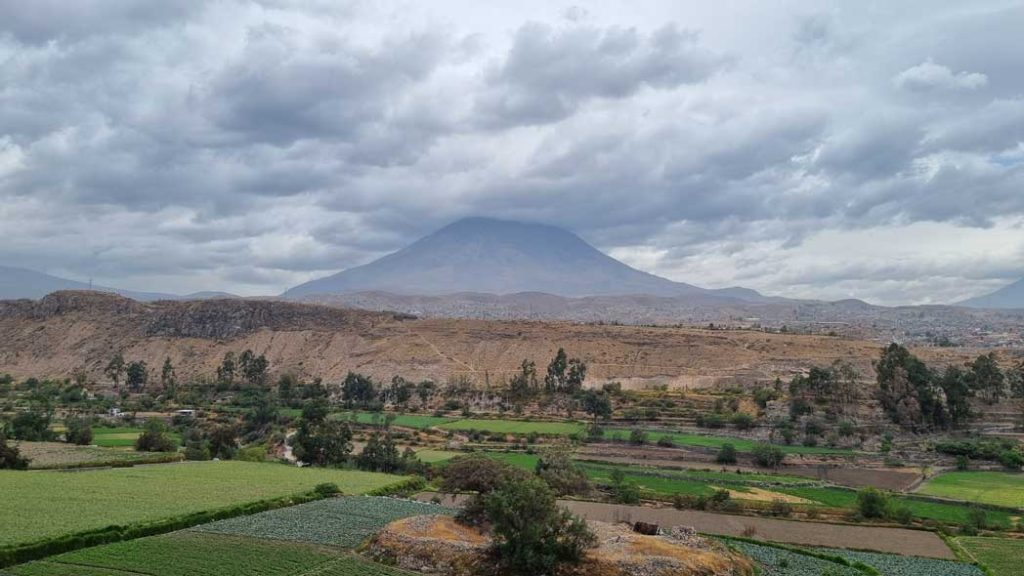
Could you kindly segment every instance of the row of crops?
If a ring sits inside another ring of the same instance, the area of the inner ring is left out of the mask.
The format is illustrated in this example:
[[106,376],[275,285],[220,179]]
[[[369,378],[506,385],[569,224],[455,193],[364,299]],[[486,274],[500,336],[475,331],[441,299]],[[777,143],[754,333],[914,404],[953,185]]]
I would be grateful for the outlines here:
[[95,576],[127,573],[146,574],[152,576],[228,576],[258,574],[265,576],[291,576],[315,572],[319,576],[396,576],[407,573],[369,562],[352,555],[350,550],[391,521],[410,516],[428,514],[448,514],[451,510],[432,504],[382,497],[353,496],[329,499],[217,522],[173,533],[79,550],[12,567],[0,572],[0,576]]
[[802,549],[759,544],[747,541],[727,539],[728,544],[760,564],[762,576],[977,576],[985,576],[981,569],[971,564],[938,559],[827,548]]
[[194,527],[192,532],[225,534],[353,548],[385,525],[397,519],[419,515],[453,513],[450,509],[428,503],[389,498],[354,496],[322,500],[247,516],[239,517]]

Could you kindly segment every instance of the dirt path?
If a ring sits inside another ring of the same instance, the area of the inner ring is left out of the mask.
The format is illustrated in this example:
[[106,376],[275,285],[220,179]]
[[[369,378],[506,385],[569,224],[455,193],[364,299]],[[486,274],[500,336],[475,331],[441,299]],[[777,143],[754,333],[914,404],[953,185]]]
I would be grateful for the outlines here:
[[[753,537],[775,542],[801,545],[859,549],[888,553],[955,560],[956,556],[938,536],[931,532],[898,528],[844,525],[819,522],[805,522],[687,510],[609,504],[594,502],[563,500],[559,503],[575,514],[590,520],[609,522],[630,522],[641,521],[667,526],[684,525],[693,527],[699,532],[728,536],[743,536],[750,526],[756,531]],[[466,496],[452,496],[424,491],[414,498],[428,502],[436,496],[441,498],[441,504],[458,507],[466,500]]]
[[841,525],[740,516],[698,511],[655,508],[575,501],[562,501],[563,505],[572,512],[591,520],[614,522],[619,521],[643,521],[667,526],[678,525],[692,526],[702,532],[731,536],[743,536],[750,526],[756,531],[755,537],[776,542],[805,545],[853,548],[900,554],[955,560],[955,555],[938,536],[930,532],[897,528]]

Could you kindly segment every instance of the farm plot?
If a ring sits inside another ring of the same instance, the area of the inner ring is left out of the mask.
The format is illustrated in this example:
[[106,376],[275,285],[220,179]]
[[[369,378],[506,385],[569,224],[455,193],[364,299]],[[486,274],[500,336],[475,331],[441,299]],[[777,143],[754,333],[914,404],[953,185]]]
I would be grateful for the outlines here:
[[176,459],[181,457],[173,454],[158,454],[139,452],[133,450],[113,448],[103,448],[92,446],[79,446],[56,442],[21,442],[17,445],[23,456],[31,459],[30,468],[35,469],[41,469],[67,467],[82,467],[112,465],[122,465],[126,463],[140,463]]
[[296,506],[211,523],[191,528],[193,532],[228,534],[354,548],[372,534],[390,522],[402,518],[419,515],[450,514],[454,510],[427,503],[391,498],[355,496],[322,500]]
[[972,502],[1019,508],[1024,508],[1024,474],[1016,473],[975,471],[955,471],[938,475],[924,484],[919,491],[923,494]]
[[422,429],[438,426],[452,422],[451,418],[423,415],[370,412],[342,412],[332,414],[330,418],[350,421],[354,420],[357,424],[370,425],[380,425],[385,423],[386,419],[390,418],[393,426]]
[[[738,452],[751,452],[759,443],[749,439],[732,437],[673,432],[649,429],[645,431],[650,442],[654,442],[664,437],[671,439],[674,445],[719,449],[726,444],[731,444]],[[851,454],[855,452],[849,449],[822,447],[812,447],[793,445],[778,445],[786,454],[806,454],[819,455],[842,454]],[[629,441],[631,430],[621,429],[606,429],[603,434],[606,440],[619,441]]]
[[257,574],[264,576],[293,576],[315,573],[320,576],[392,576],[406,573],[345,555],[341,552],[313,545],[224,535],[180,532],[166,535],[146,538],[81,550],[10,568],[6,571],[15,576],[115,576],[127,574],[145,574],[151,576],[239,576]]
[[446,430],[463,431],[474,430],[506,434],[528,434],[533,433],[545,435],[567,435],[581,433],[585,430],[583,424],[572,422],[545,422],[491,419],[463,419],[439,425],[438,427]]
[[226,461],[222,462],[196,462],[127,468],[79,471],[73,473],[54,471],[0,471],[0,519],[0,547],[13,546],[115,525],[145,524],[193,513],[216,510],[267,499],[285,497],[310,491],[318,483],[335,482],[345,494],[363,493],[401,481],[401,477],[364,472],[292,467],[284,465]]
[[994,576],[1019,576],[1024,573],[1022,562],[1024,558],[1024,540],[975,537],[961,537],[956,540],[973,558],[987,566],[992,572]]
[[[142,428],[126,427],[97,427],[93,429],[93,444],[102,447],[134,447],[136,439],[142,432]],[[180,434],[173,432],[169,434],[174,440],[180,444],[181,440]]]
[[862,572],[855,568],[824,559],[796,552],[768,546],[764,546],[740,541],[728,541],[728,544],[759,563],[762,567],[761,576],[818,576],[822,575],[837,576],[863,576]]
[[851,562],[860,562],[874,568],[883,576],[984,576],[984,572],[979,568],[971,564],[929,558],[925,558],[839,549],[831,549],[825,548],[814,550],[830,555],[842,557]]

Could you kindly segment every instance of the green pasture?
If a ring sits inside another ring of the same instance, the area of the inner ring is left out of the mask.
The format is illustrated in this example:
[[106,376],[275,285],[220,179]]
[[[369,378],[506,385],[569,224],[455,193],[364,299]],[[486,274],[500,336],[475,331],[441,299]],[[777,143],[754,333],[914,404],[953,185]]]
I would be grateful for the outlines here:
[[[142,432],[142,428],[132,427],[94,427],[92,443],[97,446],[104,447],[133,447],[137,438]],[[176,432],[169,432],[169,435],[173,438],[180,444],[181,440],[181,436]]]
[[584,432],[584,425],[576,422],[557,422],[490,419],[462,419],[439,425],[442,429],[458,431],[467,431],[474,430],[505,434],[527,434],[534,433],[544,435],[568,435]]
[[955,471],[941,474],[929,480],[918,491],[923,494],[971,502],[1018,508],[1024,508],[1024,474],[1018,473],[979,471]]
[[320,483],[333,482],[346,494],[364,493],[400,481],[400,477],[366,472],[296,467],[292,466],[234,461],[217,462],[192,462],[128,468],[89,470],[74,472],[46,471],[0,471],[0,547],[14,545],[111,526],[153,522],[188,514],[307,492]]
[[[663,431],[649,429],[644,430],[647,434],[647,442],[653,444],[663,437],[671,438],[673,445],[719,449],[726,444],[731,444],[738,452],[751,452],[759,443],[750,439]],[[852,454],[853,450],[847,449],[823,447],[811,447],[799,445],[776,445],[788,454],[831,455]],[[631,429],[606,429],[603,434],[605,440],[622,441],[629,441]]]
[[974,559],[988,567],[991,571],[993,576],[1019,576],[1024,573],[1024,567],[1022,563],[1024,559],[1024,540],[1020,540],[982,537],[961,537],[956,540]]

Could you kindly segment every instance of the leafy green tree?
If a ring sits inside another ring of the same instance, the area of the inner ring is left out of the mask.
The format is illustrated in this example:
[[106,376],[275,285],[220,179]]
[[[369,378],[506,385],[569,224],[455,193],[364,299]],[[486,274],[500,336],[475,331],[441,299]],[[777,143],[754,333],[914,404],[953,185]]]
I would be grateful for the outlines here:
[[553,394],[562,390],[565,382],[565,373],[567,366],[567,356],[563,348],[559,348],[555,356],[549,364],[547,368],[547,374],[544,380],[546,392]]
[[978,396],[984,399],[990,404],[1000,401],[1006,394],[1006,382],[1005,377],[996,360],[995,353],[990,353],[978,356],[970,365],[970,388]]
[[611,472],[610,476],[612,497],[617,503],[624,504],[636,504],[640,502],[641,498],[640,487],[634,482],[627,479],[624,472],[620,469],[616,468]]
[[952,426],[961,426],[968,421],[972,413],[970,402],[972,394],[969,375],[959,367],[949,366],[943,373],[939,383],[945,394],[946,400],[946,409]]
[[349,372],[344,380],[342,384],[342,400],[346,408],[351,408],[355,407],[364,408],[370,405],[376,397],[376,393],[374,383],[369,377],[353,372]]
[[232,459],[235,455],[238,448],[237,431],[234,426],[227,424],[222,424],[211,427],[205,435],[205,445],[211,458],[217,458],[225,460]]
[[600,420],[605,420],[611,417],[613,412],[613,407],[609,395],[603,391],[587,390],[584,394],[582,400],[582,405],[583,411],[592,417],[595,424]]
[[510,400],[515,403],[520,403],[525,402],[532,398],[537,394],[538,386],[535,363],[524,359],[521,364],[519,372],[513,376],[509,384]]
[[298,430],[292,440],[293,453],[298,460],[311,465],[326,466],[338,465],[347,461],[352,450],[352,433],[348,424],[342,421],[326,420],[326,411],[320,410],[320,402],[313,402],[304,407]]
[[495,548],[498,557],[511,573],[523,575],[553,574],[562,566],[577,564],[583,559],[586,550],[596,545],[596,538],[583,521],[557,505],[555,496],[547,484],[537,478],[531,478],[524,481],[505,482],[486,499],[486,512],[495,536]]
[[269,368],[269,362],[263,353],[257,356],[252,351],[247,349],[241,356],[239,363],[243,377],[248,385],[253,387],[264,385],[267,380]]
[[407,463],[400,454],[389,431],[382,436],[380,432],[375,431],[370,437],[361,452],[356,458],[357,467],[364,470],[388,473],[398,473],[404,471]]
[[485,506],[487,496],[507,481],[518,481],[525,480],[527,474],[522,470],[482,454],[472,454],[452,459],[442,472],[441,491],[450,494],[471,492],[473,495],[460,511],[457,517],[461,522],[472,525],[478,525],[486,521]]
[[104,369],[104,373],[109,379],[113,381],[115,388],[119,387],[121,378],[125,371],[126,365],[123,355],[119,352],[113,356]]
[[65,420],[66,431],[65,434],[65,439],[67,443],[79,445],[88,445],[92,443],[93,435],[91,424],[91,419],[87,417],[70,417]]
[[173,398],[176,386],[176,379],[175,370],[170,357],[168,355],[165,359],[161,369],[161,388]]
[[27,469],[30,462],[27,458],[21,456],[20,451],[17,447],[8,445],[6,435],[3,429],[0,427],[0,469],[23,470]]
[[270,392],[261,388],[254,388],[249,391],[247,402],[250,406],[242,418],[243,432],[249,442],[267,436],[279,419],[279,409]]
[[230,351],[225,353],[221,363],[217,370],[217,376],[218,382],[226,386],[230,386],[234,384],[237,368],[235,353]]
[[141,434],[136,440],[135,445],[136,450],[151,452],[172,452],[177,450],[177,444],[171,436],[165,423],[160,418],[152,418],[147,421]]
[[52,410],[47,405],[41,404],[27,410],[18,412],[11,421],[11,435],[14,439],[26,441],[47,441],[52,439],[53,434],[50,428],[52,417]]
[[145,361],[134,361],[129,363],[126,369],[126,384],[131,391],[137,392],[145,388],[148,378],[148,369]]
[[946,408],[945,392],[937,385],[935,376],[925,363],[912,354],[903,346],[893,343],[882,350],[879,360],[874,363],[879,387],[879,400],[886,413],[895,423],[915,431],[924,431],[935,428],[946,428],[951,424]]

